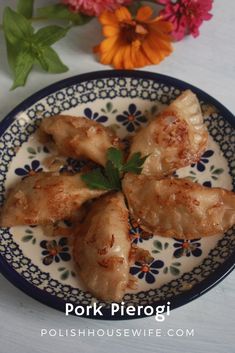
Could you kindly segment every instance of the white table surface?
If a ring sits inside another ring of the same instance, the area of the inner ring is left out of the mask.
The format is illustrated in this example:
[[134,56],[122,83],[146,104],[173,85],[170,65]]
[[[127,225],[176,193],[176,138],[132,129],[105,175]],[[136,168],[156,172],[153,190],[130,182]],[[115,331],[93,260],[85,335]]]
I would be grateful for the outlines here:
[[[4,278],[0,275],[0,353],[25,353],[42,352],[46,353],[75,352],[90,353],[109,352],[118,353],[127,352],[196,353],[212,352],[217,353],[230,353],[235,352],[234,328],[235,304],[234,298],[235,286],[235,274],[234,272],[212,290],[198,299],[186,305],[171,312],[171,316],[163,323],[158,323],[152,318],[118,322],[109,322],[69,317],[34,300],[18,290]],[[184,80],[201,88],[216,98],[234,113],[235,109],[235,98],[234,94],[235,84],[235,31],[234,24],[235,2],[230,0],[214,1],[213,20],[205,23],[201,30],[201,36],[195,40],[190,37],[175,45],[175,53],[158,66],[148,67],[144,70],[163,73]],[[1,120],[15,106],[34,92],[54,82],[72,75],[110,68],[98,63],[92,54],[92,47],[101,40],[100,26],[94,21],[84,27],[72,29],[67,37],[55,46],[66,64],[70,67],[70,72],[60,75],[52,75],[46,74],[36,69],[30,77],[26,87],[9,92],[11,80],[5,57],[5,47],[2,32],[0,34],[0,116]],[[161,337],[51,337],[40,337],[41,328],[71,329],[97,328],[161,328],[163,333]],[[169,328],[194,329],[195,333],[194,337],[170,337],[165,334]],[[17,1],[1,0],[0,9],[0,15],[5,5],[14,5]],[[41,5],[52,1],[35,1]]]

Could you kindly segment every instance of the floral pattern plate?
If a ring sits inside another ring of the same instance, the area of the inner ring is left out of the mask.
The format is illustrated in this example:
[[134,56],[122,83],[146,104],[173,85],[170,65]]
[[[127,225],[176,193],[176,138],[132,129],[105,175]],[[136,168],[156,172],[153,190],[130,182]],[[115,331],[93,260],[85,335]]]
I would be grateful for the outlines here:
[[[35,136],[35,132],[42,118],[61,113],[84,116],[108,126],[112,125],[120,137],[132,134],[174,99],[184,90],[189,88],[196,93],[200,101],[210,135],[209,146],[198,163],[179,170],[175,173],[175,177],[186,177],[209,187],[221,186],[230,190],[235,189],[235,121],[231,113],[217,101],[202,91],[186,83],[166,76],[140,71],[113,71],[109,70],[81,75],[64,80],[45,88],[29,98],[12,111],[0,124],[0,153],[1,157],[0,174],[0,203],[4,203],[5,193],[14,183],[27,176],[45,169],[43,161],[51,152],[48,147],[40,144]],[[149,250],[154,259],[150,264],[135,263],[130,269],[130,273],[137,278],[137,288],[128,291],[124,298],[126,305],[162,305],[167,301],[171,301],[171,308],[180,306],[200,296],[226,276],[234,268],[235,248],[235,229],[231,229],[224,235],[186,241],[147,235],[135,223],[130,226],[131,241],[139,246]],[[14,284],[29,295],[48,305],[63,311],[66,302],[86,306],[94,302],[95,298],[86,290],[80,281],[72,257],[72,250],[68,238],[59,236],[48,237],[44,229],[38,226],[2,228],[0,234],[0,260],[1,272]],[[64,167],[75,173],[83,169],[85,163],[68,158]],[[104,319],[125,319],[134,317],[117,316],[110,317],[110,304],[97,302],[103,306]]]

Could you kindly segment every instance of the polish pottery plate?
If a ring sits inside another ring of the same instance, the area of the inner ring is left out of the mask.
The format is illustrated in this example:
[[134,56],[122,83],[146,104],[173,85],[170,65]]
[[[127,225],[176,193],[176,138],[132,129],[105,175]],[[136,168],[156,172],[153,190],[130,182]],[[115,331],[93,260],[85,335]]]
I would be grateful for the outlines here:
[[[1,156],[0,175],[0,201],[3,205],[6,191],[15,183],[31,174],[45,169],[42,161],[52,153],[47,147],[39,143],[35,133],[42,118],[61,113],[86,117],[108,126],[112,125],[118,135],[122,137],[132,134],[180,94],[183,90],[190,89],[195,93],[200,101],[205,121],[210,134],[209,145],[198,163],[177,171],[176,177],[186,177],[205,186],[221,187],[235,191],[235,120],[231,113],[217,101],[199,89],[181,81],[166,76],[140,71],[114,71],[110,70],[91,73],[77,76],[61,81],[42,90],[30,97],[12,111],[0,124],[0,152]],[[225,235],[192,240],[180,240],[158,236],[147,236],[136,224],[129,231],[132,242],[150,251],[153,261],[149,264],[134,263],[129,271],[137,280],[136,288],[128,291],[122,300],[128,305],[156,308],[170,302],[171,309],[182,305],[200,296],[224,278],[234,268],[235,250],[235,228],[229,230]],[[3,275],[16,286],[32,297],[52,307],[64,311],[66,302],[85,308],[95,302],[102,306],[102,316],[88,315],[96,319],[129,319],[148,315],[144,310],[130,317],[117,311],[115,315],[111,315],[111,303],[96,301],[79,280],[72,256],[72,249],[68,238],[60,236],[50,237],[38,226],[20,226],[0,229],[0,268]],[[84,167],[84,163],[68,158],[65,167],[69,171],[76,173]]]

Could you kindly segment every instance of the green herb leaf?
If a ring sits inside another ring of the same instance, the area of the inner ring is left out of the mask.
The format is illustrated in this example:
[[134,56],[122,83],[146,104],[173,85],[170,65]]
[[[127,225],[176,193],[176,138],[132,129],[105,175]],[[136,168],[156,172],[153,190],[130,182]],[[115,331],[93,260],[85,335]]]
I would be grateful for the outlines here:
[[112,147],[107,150],[107,157],[108,161],[111,161],[116,168],[121,171],[123,162],[123,155],[122,151],[113,147]]
[[142,169],[141,167],[148,156],[141,158],[141,153],[134,154],[127,164],[123,165],[123,153],[118,149],[112,147],[107,150],[107,161],[104,169],[100,169],[100,168],[87,173],[82,176],[82,180],[85,182],[88,187],[92,189],[113,190],[121,190],[121,180],[123,172],[127,172],[131,171],[131,172],[139,174]]
[[29,19],[32,17],[33,13],[34,0],[18,0],[17,8],[17,12],[21,14],[25,17]]
[[43,47],[45,48],[38,49],[38,54],[37,59],[40,64],[45,71],[52,73],[63,73],[67,71],[68,71],[68,67],[62,63],[62,62],[55,50],[49,47]]
[[141,158],[141,153],[139,152],[135,152],[123,167],[123,171],[125,172],[129,172],[137,174],[140,174],[142,171],[143,167],[142,167],[145,161],[148,157],[149,155],[146,156]]
[[3,18],[3,27],[5,36],[10,44],[17,44],[18,46],[18,41],[22,41],[27,42],[27,41],[32,35],[34,31],[33,28],[28,20],[22,15],[14,11],[10,8],[6,7],[4,11]]
[[70,11],[66,5],[60,4],[54,4],[56,5],[51,5],[41,8],[39,8],[37,12],[38,16],[43,17],[45,17],[49,19],[56,19],[67,20],[71,22],[76,25],[82,25],[88,22],[92,19],[92,17],[84,15],[80,13],[74,13]]
[[7,50],[8,63],[14,74],[15,71],[16,61],[17,56],[19,52],[20,46],[20,42],[18,47],[14,45],[13,45],[8,41],[6,37],[5,38],[5,39]]
[[116,190],[121,190],[121,186],[120,175],[119,171],[114,165],[112,161],[108,160],[105,167],[105,173],[108,179],[110,186],[111,189]]
[[12,90],[20,86],[24,86],[28,76],[32,68],[34,62],[34,58],[30,50],[26,48],[27,49],[21,50],[17,56],[14,73],[15,75],[14,84],[13,82]]
[[94,189],[107,190],[112,189],[111,184],[110,184],[108,179],[105,177],[101,171],[101,169],[96,169],[92,171],[82,175],[81,178],[86,184],[90,189]]
[[65,28],[55,25],[51,25],[40,29],[33,35],[33,40],[34,44],[35,44],[42,47],[49,46],[50,46],[62,38],[66,35],[69,29],[69,27]]

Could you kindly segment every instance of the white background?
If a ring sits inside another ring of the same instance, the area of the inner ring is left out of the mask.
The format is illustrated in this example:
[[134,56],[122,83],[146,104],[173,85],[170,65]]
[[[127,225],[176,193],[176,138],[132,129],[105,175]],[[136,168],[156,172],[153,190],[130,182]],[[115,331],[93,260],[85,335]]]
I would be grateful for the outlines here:
[[[125,352],[198,353],[212,352],[217,353],[234,353],[234,329],[235,303],[234,299],[235,285],[235,273],[232,273],[221,283],[208,293],[187,305],[172,311],[171,316],[163,323],[157,323],[154,318],[150,318],[119,322],[104,322],[73,317],[65,317],[64,314],[47,307],[28,297],[0,276],[0,353],[67,352],[97,353],[106,352],[121,353]],[[234,24],[235,2],[230,0],[215,1],[213,13],[215,17],[210,21],[205,23],[201,29],[201,36],[196,40],[190,37],[176,44],[174,54],[158,66],[147,67],[146,70],[166,74],[186,81],[204,90],[217,99],[233,112],[235,111],[235,98],[234,94],[235,84],[235,28]],[[92,53],[92,47],[99,42],[101,38],[100,28],[95,20],[83,27],[72,29],[66,38],[62,40],[55,46],[64,61],[70,68],[70,72],[60,75],[52,75],[46,74],[37,69],[31,74],[26,87],[10,92],[11,79],[6,60],[5,47],[2,32],[0,34],[0,115],[1,119],[13,108],[24,99],[38,90],[54,82],[72,75],[109,68],[98,63]],[[161,328],[164,334],[168,328],[195,328],[195,337],[145,337],[139,338],[119,337],[66,337],[40,337],[40,328],[81,328]],[[5,5],[14,5],[16,1],[9,0],[5,1],[1,0],[0,7],[0,16]],[[38,0],[35,4],[40,5],[50,2]]]

